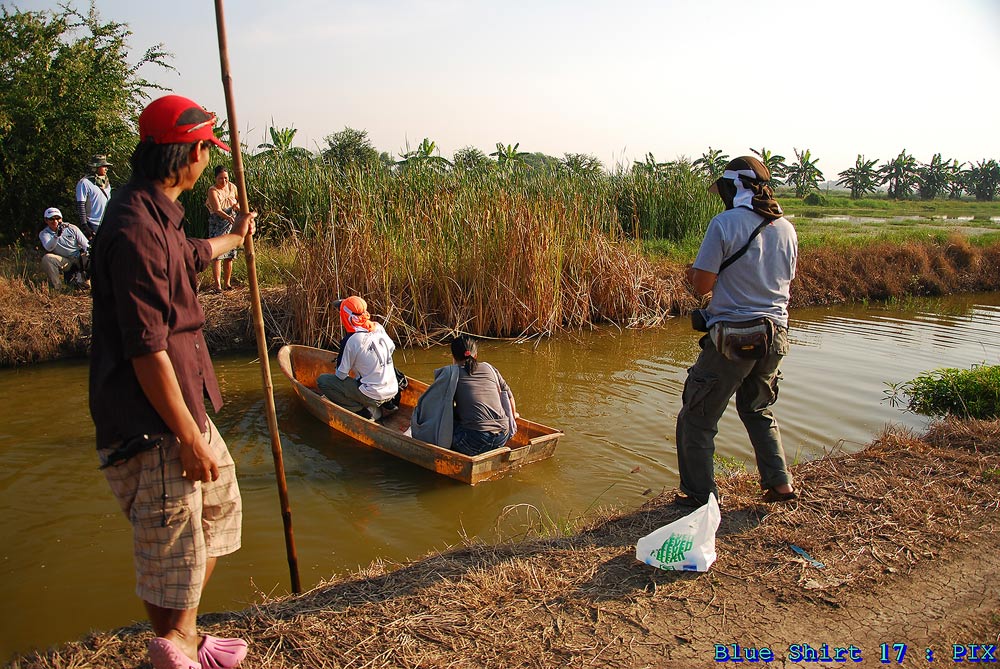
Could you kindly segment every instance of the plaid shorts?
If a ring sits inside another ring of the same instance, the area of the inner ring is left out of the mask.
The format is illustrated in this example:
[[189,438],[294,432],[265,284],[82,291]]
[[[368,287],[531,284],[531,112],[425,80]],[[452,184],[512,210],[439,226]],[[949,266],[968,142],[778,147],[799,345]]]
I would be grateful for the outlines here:
[[[138,596],[152,605],[168,609],[183,610],[198,607],[208,559],[229,554],[239,549],[241,544],[242,502],[236,478],[235,465],[224,441],[215,425],[210,421],[205,437],[218,463],[220,477],[211,483],[193,482],[183,478],[178,439],[172,435],[166,435],[161,447],[143,452],[118,465],[104,470],[112,491],[133,527],[134,553]],[[111,449],[103,449],[98,452],[103,458]]]

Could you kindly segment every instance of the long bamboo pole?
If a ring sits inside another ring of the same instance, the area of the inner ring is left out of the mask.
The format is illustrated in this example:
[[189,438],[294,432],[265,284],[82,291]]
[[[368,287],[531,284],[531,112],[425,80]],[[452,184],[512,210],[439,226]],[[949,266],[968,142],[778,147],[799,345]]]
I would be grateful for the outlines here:
[[[291,513],[284,467],[280,436],[277,423],[269,361],[255,261],[254,243],[251,235],[247,235],[244,243],[258,354],[260,360],[266,412],[284,529],[286,550],[290,572],[292,592],[297,594],[302,592],[293,535]],[[233,171],[238,191],[240,211],[246,213],[250,211],[245,181],[229,63],[223,4],[223,0],[215,0],[216,18],[222,79],[225,95],[233,161]]]

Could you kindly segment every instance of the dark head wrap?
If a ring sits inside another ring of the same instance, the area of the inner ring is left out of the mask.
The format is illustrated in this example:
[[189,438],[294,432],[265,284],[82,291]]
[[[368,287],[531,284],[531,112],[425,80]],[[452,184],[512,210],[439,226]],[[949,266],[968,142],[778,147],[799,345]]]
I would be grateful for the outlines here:
[[712,184],[709,191],[718,193],[728,209],[743,207],[751,209],[768,220],[775,220],[783,215],[783,210],[774,198],[774,194],[768,183],[772,177],[768,168],[756,158],[751,156],[742,156],[729,161],[723,175]]

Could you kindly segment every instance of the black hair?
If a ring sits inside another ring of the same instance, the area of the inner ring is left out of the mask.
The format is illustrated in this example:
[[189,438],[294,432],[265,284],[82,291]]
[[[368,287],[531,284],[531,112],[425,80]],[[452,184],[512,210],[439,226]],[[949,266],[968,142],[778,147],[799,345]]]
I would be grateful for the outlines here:
[[169,185],[175,185],[180,182],[180,171],[189,164],[191,151],[195,149],[200,142],[186,143],[157,144],[151,140],[144,140],[139,142],[130,159],[133,181],[165,182]]
[[450,346],[453,358],[463,364],[464,368],[468,374],[472,374],[476,371],[478,364],[476,357],[478,350],[475,339],[468,335],[460,335],[452,339]]
[[218,165],[214,168],[214,177],[218,177],[220,173],[224,172],[228,172],[228,168],[225,165],[222,164]]

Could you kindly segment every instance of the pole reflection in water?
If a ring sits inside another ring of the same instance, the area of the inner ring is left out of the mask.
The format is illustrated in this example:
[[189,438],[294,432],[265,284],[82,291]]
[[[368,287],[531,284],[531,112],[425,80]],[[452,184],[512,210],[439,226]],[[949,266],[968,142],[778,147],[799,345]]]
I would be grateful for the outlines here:
[[[301,408],[275,364],[275,396],[304,588],[380,559],[403,562],[460,542],[463,534],[492,540],[498,524],[510,532],[523,531],[523,523],[540,515],[559,524],[599,505],[631,509],[643,503],[647,489],[657,492],[677,485],[673,432],[686,370],[697,357],[697,336],[682,318],[658,329],[632,331],[609,328],[519,345],[482,341],[479,358],[497,365],[513,389],[522,415],[565,431],[555,456],[499,480],[469,487],[340,437]],[[131,533],[98,470],[87,403],[87,365],[79,361],[0,371],[5,418],[0,436],[0,532],[4,538],[0,584],[8,599],[0,623],[0,656],[73,639],[92,629],[110,629],[145,617],[134,592]],[[922,429],[927,419],[898,411],[883,401],[886,382],[903,382],[931,368],[998,362],[1000,296],[992,294],[912,302],[905,309],[848,307],[792,309],[791,352],[784,362],[781,395],[775,409],[790,462],[814,459],[835,449],[858,450],[889,422]],[[289,588],[282,529],[257,365],[248,357],[228,357],[215,360],[226,406],[216,418],[236,461],[245,505],[244,546],[238,553],[223,559],[203,598],[202,612],[239,609],[267,594],[285,594]],[[752,452],[735,410],[729,410],[720,425],[717,454],[752,464]],[[430,381],[434,368],[451,363],[446,346],[429,350],[397,351],[396,365],[411,376]],[[505,507],[524,505],[501,519]]]

